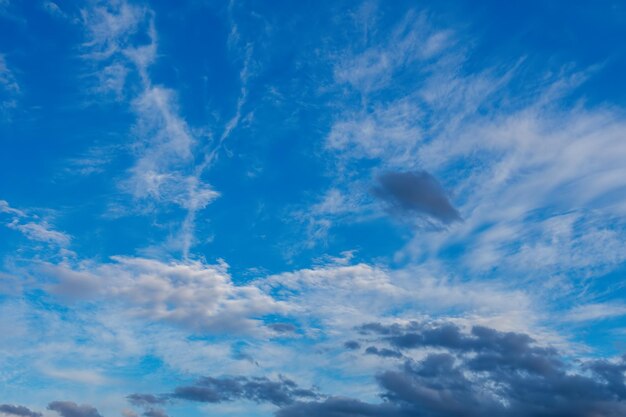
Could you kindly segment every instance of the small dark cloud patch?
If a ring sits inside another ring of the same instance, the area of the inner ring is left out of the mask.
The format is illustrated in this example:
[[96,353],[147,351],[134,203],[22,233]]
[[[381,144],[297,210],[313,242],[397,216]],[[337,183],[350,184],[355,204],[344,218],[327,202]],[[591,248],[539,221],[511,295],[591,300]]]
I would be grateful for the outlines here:
[[167,403],[167,398],[163,396],[158,396],[151,394],[140,394],[136,393],[127,396],[128,401],[133,405],[142,407],[147,406],[158,405]]
[[161,409],[149,409],[143,413],[143,416],[148,417],[169,417],[167,413],[163,410]]
[[[323,401],[315,402],[298,402],[282,408],[276,412],[276,417],[402,417],[410,417],[406,414],[400,414],[396,407],[392,404],[369,404],[356,399],[341,397],[329,397]],[[414,417],[427,416],[424,414],[415,414]]]
[[168,400],[168,396],[166,395],[140,394],[137,393],[126,396],[127,400],[134,406],[144,408],[143,417],[168,417],[167,413],[163,409],[157,408],[155,406],[167,404]]
[[18,405],[0,404],[0,415],[16,416],[23,417],[41,417],[43,413],[33,411],[26,407]]
[[380,349],[375,346],[369,346],[365,351],[366,354],[374,355],[387,358],[400,358],[404,356],[399,352],[398,351],[386,348],[380,348]]
[[352,340],[344,343],[344,347],[347,349],[352,350],[356,350],[360,348],[361,346],[359,342]]
[[402,217],[424,216],[446,224],[461,220],[460,214],[450,201],[444,189],[434,177],[424,170],[416,172],[387,172],[377,177],[377,184],[372,191],[375,196],[385,202],[391,212]]
[[320,397],[315,390],[299,388],[296,383],[286,378],[281,378],[277,380],[271,380],[265,377],[248,378],[244,377],[224,377],[220,378],[204,377],[192,385],[177,387],[171,397],[173,398],[199,402],[214,403],[226,402],[243,399],[260,403],[267,402],[280,406],[292,403],[298,399],[314,399]]
[[374,334],[379,334],[384,335],[389,334],[396,333],[402,329],[399,325],[395,324],[387,325],[375,322],[371,323],[367,323],[357,327],[356,329],[359,333],[363,335]]
[[48,407],[49,410],[55,411],[63,417],[102,417],[96,408],[86,404],[80,405],[70,401],[54,401],[49,404]]
[[274,331],[278,333],[292,333],[296,331],[298,328],[294,325],[290,323],[274,323],[267,326],[270,328]]

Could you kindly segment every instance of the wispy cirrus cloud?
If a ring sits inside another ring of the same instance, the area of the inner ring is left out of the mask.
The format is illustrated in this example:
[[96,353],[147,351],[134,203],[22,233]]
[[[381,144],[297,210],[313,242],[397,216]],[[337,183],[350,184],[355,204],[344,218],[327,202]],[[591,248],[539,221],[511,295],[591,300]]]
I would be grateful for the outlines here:
[[[342,103],[333,117],[324,145],[336,162],[328,194],[322,194],[313,207],[333,205],[333,212],[306,211],[314,240],[327,241],[335,226],[375,218],[377,209],[368,193],[372,190],[391,190],[379,183],[385,172],[423,172],[440,180],[440,186],[447,191],[443,201],[455,201],[448,209],[448,228],[419,228],[411,242],[395,255],[397,260],[444,262],[454,271],[459,264],[476,274],[489,274],[495,278],[511,273],[520,279],[519,286],[536,276],[547,277],[541,285],[559,286],[564,296],[577,286],[573,281],[601,275],[625,261],[621,254],[623,222],[619,221],[626,199],[620,180],[623,176],[623,142],[619,136],[625,122],[620,110],[609,106],[587,106],[571,99],[579,95],[581,86],[598,70],[594,67],[580,70],[565,65],[529,81],[522,76],[530,65],[523,57],[506,65],[465,68],[465,64],[473,58],[472,41],[461,31],[436,29],[424,14],[419,19],[411,12],[388,28],[374,19],[346,20],[346,33],[365,33],[364,38],[353,36],[344,48],[333,49],[331,64],[335,68],[331,85],[338,89],[337,100]],[[396,193],[386,192],[388,206],[399,208],[408,203]],[[419,53],[432,37],[433,53]],[[387,80],[402,79],[402,91]],[[524,94],[512,99],[523,83]],[[424,197],[428,194],[416,193],[411,201]],[[389,59],[396,53],[403,59]],[[564,272],[578,270],[576,276]],[[364,178],[372,179],[365,187]],[[463,222],[449,221],[463,217]],[[381,14],[369,13],[381,19]]]
[[6,59],[6,55],[0,53],[0,114],[5,118],[9,118],[10,114],[17,106],[17,98],[20,94],[21,90],[16,78],[13,70],[9,66]]
[[[154,11],[144,6],[138,6],[122,0],[109,4],[99,4],[82,12],[84,26],[87,32],[86,57],[98,65],[97,76],[100,80],[100,89],[113,91],[120,100],[129,92],[133,97],[129,104],[137,119],[132,130],[135,141],[131,148],[135,158],[133,165],[128,170],[127,177],[120,182],[120,187],[132,196],[142,209],[157,210],[162,206],[167,210],[170,205],[178,206],[186,210],[188,214],[181,224],[177,248],[187,257],[194,242],[194,229],[195,213],[217,198],[220,194],[202,180],[206,162],[197,163],[200,158],[194,153],[201,152],[197,135],[180,114],[175,91],[162,85],[154,84],[150,74],[150,68],[157,58],[158,37],[154,24]],[[138,85],[128,85],[131,72],[140,78]],[[144,37],[144,42],[136,40]]]
[[3,92],[9,94],[15,94],[20,92],[20,88],[18,83],[13,72],[9,67],[6,60],[6,55],[0,53],[0,86]]
[[10,218],[10,222],[6,223],[6,227],[20,232],[23,236],[32,241],[41,242],[46,243],[61,248],[65,248],[69,246],[71,242],[71,236],[66,233],[57,230],[46,220],[41,218],[35,214],[30,214],[25,211],[11,207],[8,202],[4,200],[0,200],[0,214],[7,214]]
[[577,322],[584,322],[616,318],[626,315],[626,305],[614,302],[607,303],[597,303],[581,305],[573,308],[566,315],[566,320]]

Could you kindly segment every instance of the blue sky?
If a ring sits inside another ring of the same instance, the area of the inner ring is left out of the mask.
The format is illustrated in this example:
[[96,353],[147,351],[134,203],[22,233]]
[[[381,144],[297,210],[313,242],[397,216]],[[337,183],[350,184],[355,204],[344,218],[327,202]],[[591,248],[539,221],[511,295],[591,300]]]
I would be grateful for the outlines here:
[[626,272],[626,44],[626,3],[618,1],[343,1],[339,2],[239,1],[36,1],[0,0],[0,409],[1,417],[326,416],[330,417],[625,416]]

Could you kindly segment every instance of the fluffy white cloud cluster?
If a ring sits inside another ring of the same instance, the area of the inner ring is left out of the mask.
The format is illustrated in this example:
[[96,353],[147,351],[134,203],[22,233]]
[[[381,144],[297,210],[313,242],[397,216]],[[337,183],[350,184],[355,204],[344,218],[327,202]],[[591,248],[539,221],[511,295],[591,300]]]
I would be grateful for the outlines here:
[[84,264],[75,270],[66,265],[55,265],[47,264],[41,267],[41,271],[54,280],[48,289],[54,294],[73,301],[88,300],[108,304],[122,303],[128,314],[152,321],[162,321],[182,326],[194,332],[253,332],[259,329],[259,318],[265,315],[284,311],[286,307],[253,285],[235,285],[229,276],[226,264],[208,265],[198,261],[175,262],[170,263],[141,258],[114,257],[112,263],[94,265]]

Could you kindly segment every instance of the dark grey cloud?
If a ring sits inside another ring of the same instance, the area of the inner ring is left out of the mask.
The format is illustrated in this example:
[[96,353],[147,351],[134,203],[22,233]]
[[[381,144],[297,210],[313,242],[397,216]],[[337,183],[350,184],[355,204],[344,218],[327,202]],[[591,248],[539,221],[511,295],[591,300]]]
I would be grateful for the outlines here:
[[276,417],[390,417],[403,416],[393,404],[369,404],[355,399],[340,397],[330,397],[323,401],[317,402],[298,402],[282,408],[276,412]]
[[373,194],[385,202],[393,213],[403,216],[409,216],[420,215],[432,218],[446,224],[461,220],[460,214],[452,204],[443,188],[435,178],[425,171],[417,172],[390,172],[380,175],[377,179],[378,184],[373,189]]
[[132,404],[136,406],[140,406],[142,407],[156,405],[164,404],[167,402],[167,398],[163,396],[158,396],[151,394],[140,394],[136,393],[127,396],[128,401]]
[[26,407],[17,405],[4,404],[0,404],[0,414],[12,416],[29,417],[41,417],[42,413],[37,412],[33,411]]
[[296,331],[297,329],[298,328],[294,325],[290,323],[274,323],[267,326],[269,327],[273,330],[278,333],[291,333]]
[[168,400],[168,395],[164,395],[142,394],[136,393],[126,396],[127,400],[133,405],[137,407],[141,407],[144,409],[143,416],[148,417],[168,417],[167,413],[163,409],[159,408],[155,408],[155,406],[167,404]]
[[48,407],[49,410],[55,411],[63,417],[102,417],[96,408],[86,404],[80,405],[70,401],[54,401],[49,404]]
[[392,358],[399,358],[403,357],[402,353],[398,352],[398,351],[386,348],[380,348],[380,349],[375,346],[369,346],[365,351],[366,354],[369,354],[383,357]]
[[359,342],[352,340],[344,343],[344,347],[351,350],[356,350],[360,348],[361,346]]
[[167,413],[163,410],[161,409],[149,409],[143,413],[143,416],[148,417],[169,417]]
[[482,370],[498,363],[507,366],[515,365],[531,371],[538,371],[547,369],[556,365],[554,361],[559,359],[557,351],[553,348],[536,346],[535,342],[529,335],[511,332],[501,332],[482,326],[474,326],[469,334],[463,333],[460,328],[453,324],[447,323],[433,325],[414,322],[403,327],[399,326],[385,326],[375,323],[360,327],[361,331],[368,329],[383,336],[382,339],[398,349],[410,349],[422,347],[431,347],[444,348],[459,353],[466,353],[470,352],[474,354],[470,364],[474,370]]
[[[575,367],[576,362],[564,358],[555,348],[542,346],[526,333],[504,332],[477,325],[468,332],[451,323],[430,323],[412,322],[407,324],[393,324],[369,323],[356,328],[367,340],[380,346],[369,346],[363,353],[396,358],[404,358],[402,365],[374,376],[380,388],[381,402],[369,403],[357,399],[321,394],[314,390],[300,389],[296,383],[287,379],[249,378],[244,377],[202,378],[192,385],[179,387],[169,397],[173,399],[212,403],[240,400],[271,403],[277,406],[276,417],[572,417],[626,417],[626,357],[619,360],[592,360]],[[411,359],[411,350],[420,348],[425,349],[426,356],[419,360]],[[141,396],[133,399],[147,404],[161,397]],[[359,342],[354,341],[349,346],[360,348]],[[146,417],[164,417],[158,413]]]
[[402,367],[379,374],[376,378],[381,388],[382,403],[370,404],[354,399],[330,397],[323,401],[295,402],[276,412],[279,417],[304,417],[323,416],[362,417],[368,416],[387,417],[614,417],[626,415],[626,387],[625,383],[626,359],[614,362],[605,360],[591,361],[582,366],[584,373],[578,372],[553,348],[540,346],[529,335],[512,332],[500,332],[489,328],[476,326],[468,334],[453,324],[430,325],[414,322],[407,325],[387,325],[372,323],[359,327],[361,333],[379,335],[379,343],[387,343],[397,349],[436,348],[437,353],[430,353],[421,361],[407,360]]
[[220,378],[204,377],[192,385],[178,387],[170,396],[174,398],[200,402],[215,403],[231,401],[242,399],[258,402],[268,402],[280,406],[292,403],[298,399],[314,399],[319,397],[315,390],[299,388],[296,383],[286,378],[281,378],[275,381],[264,377],[249,378],[245,377],[224,377]]

